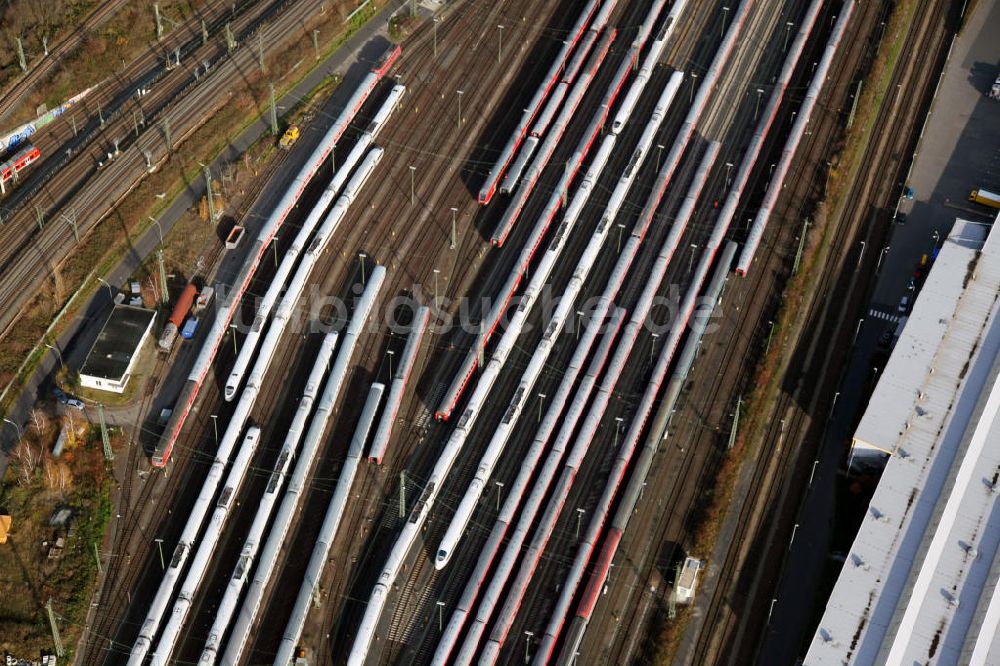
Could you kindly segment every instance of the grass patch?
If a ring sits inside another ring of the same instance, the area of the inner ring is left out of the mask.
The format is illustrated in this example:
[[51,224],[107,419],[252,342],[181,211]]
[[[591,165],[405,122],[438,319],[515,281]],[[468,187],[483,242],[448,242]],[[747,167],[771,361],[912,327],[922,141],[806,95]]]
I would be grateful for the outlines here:
[[[100,546],[112,512],[110,496],[112,478],[105,465],[99,432],[77,416],[72,422],[36,408],[32,420],[14,454],[0,488],[0,510],[12,516],[11,534],[6,544],[0,544],[0,596],[4,601],[0,619],[0,650],[21,658],[36,659],[43,653],[55,653],[45,603],[51,597],[62,640],[67,652],[65,663],[72,663],[74,648],[79,639],[97,580],[97,566],[94,556],[94,545]],[[50,452],[61,428],[73,429],[76,444],[67,444],[60,458],[54,459]],[[72,517],[67,527],[52,527],[49,522],[55,511],[62,508],[71,509]],[[125,440],[113,430],[112,446],[121,447]]]

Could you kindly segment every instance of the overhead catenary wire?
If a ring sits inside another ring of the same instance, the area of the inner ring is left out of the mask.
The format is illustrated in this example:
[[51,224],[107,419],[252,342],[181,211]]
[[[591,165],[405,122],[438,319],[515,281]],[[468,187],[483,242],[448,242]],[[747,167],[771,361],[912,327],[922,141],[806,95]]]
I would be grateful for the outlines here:
[[373,270],[346,332],[303,444],[302,451],[272,524],[267,540],[261,552],[259,562],[240,610],[221,661],[226,666],[239,664],[250,641],[252,628],[261,609],[265,590],[275,572],[277,559],[294,517],[300,508],[306,481],[311,474],[322,438],[332,417],[336,403],[347,379],[348,366],[361,333],[374,305],[386,275],[385,266],[376,266]]
[[[692,330],[669,381],[659,408],[647,433],[644,445],[612,522],[612,529],[605,542],[583,593],[557,661],[560,666],[569,666],[577,659],[580,645],[594,608],[600,598],[622,535],[625,530],[639,500],[654,456],[660,444],[666,437],[666,428],[700,344],[704,332],[712,315],[711,308],[696,312]],[[706,300],[714,305],[719,298],[737,249],[735,242],[730,241],[723,252],[710,285],[705,294]]]

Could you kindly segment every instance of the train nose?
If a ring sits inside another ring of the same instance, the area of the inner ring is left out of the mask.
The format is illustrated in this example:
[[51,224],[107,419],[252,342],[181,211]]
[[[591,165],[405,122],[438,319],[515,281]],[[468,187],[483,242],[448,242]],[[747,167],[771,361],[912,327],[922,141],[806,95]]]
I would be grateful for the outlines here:
[[443,569],[448,563],[450,559],[450,552],[444,549],[439,549],[436,556],[434,565],[437,570]]
[[226,401],[232,401],[236,393],[236,385],[232,384],[227,384],[224,395]]

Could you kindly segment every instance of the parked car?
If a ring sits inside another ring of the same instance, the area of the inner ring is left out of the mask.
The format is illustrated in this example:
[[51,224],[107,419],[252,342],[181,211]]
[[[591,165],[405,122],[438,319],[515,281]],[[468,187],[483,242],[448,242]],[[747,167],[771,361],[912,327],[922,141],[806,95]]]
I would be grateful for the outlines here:
[[70,407],[74,408],[80,411],[83,411],[85,406],[83,402],[76,398],[69,398],[65,404]]
[[904,314],[907,312],[910,304],[910,296],[904,296],[899,300],[898,311],[899,313]]
[[53,388],[53,395],[57,401],[61,404],[67,404],[68,398],[64,391],[57,387]]

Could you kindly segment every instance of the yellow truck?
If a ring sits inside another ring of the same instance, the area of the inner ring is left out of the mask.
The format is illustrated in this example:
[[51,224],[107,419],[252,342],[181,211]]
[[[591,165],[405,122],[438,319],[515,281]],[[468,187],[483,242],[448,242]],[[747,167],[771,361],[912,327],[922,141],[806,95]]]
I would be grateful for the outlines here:
[[1000,209],[1000,194],[993,193],[982,189],[972,190],[969,196],[969,201],[994,208]]
[[300,131],[297,125],[290,125],[279,140],[279,147],[285,150],[290,149],[296,142],[299,139]]

